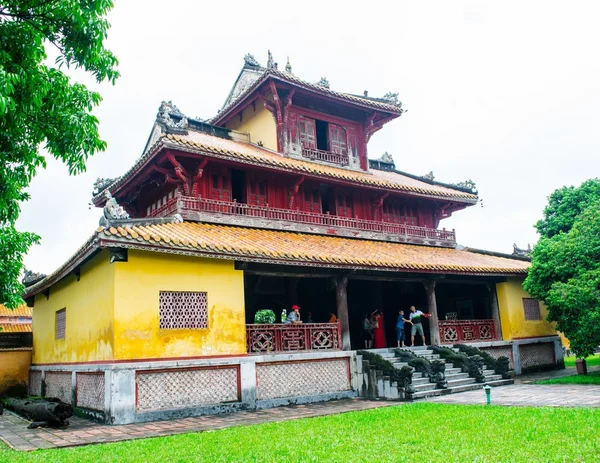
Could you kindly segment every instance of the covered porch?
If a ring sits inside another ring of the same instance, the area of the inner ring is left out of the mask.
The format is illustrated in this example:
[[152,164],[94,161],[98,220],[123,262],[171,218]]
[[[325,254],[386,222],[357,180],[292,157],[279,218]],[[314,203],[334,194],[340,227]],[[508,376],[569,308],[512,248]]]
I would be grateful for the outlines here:
[[[495,341],[502,340],[495,283],[502,277],[471,277],[460,275],[438,275],[364,271],[342,272],[330,269],[237,262],[236,268],[244,270],[247,354],[256,354],[311,351],[349,350],[366,348],[362,330],[364,317],[376,311],[381,312],[386,347],[396,347],[396,321],[400,310],[404,310],[404,317],[409,319],[410,305],[432,316],[423,322],[427,345],[440,345],[464,342]],[[291,305],[300,305],[301,324],[284,324],[281,319],[282,310],[289,312]],[[275,324],[254,324],[255,312],[268,308],[276,314]],[[405,331],[405,343],[411,346],[410,325],[406,324]],[[421,336],[416,336],[415,345],[422,345]],[[337,319],[333,324],[329,322],[333,313]]]

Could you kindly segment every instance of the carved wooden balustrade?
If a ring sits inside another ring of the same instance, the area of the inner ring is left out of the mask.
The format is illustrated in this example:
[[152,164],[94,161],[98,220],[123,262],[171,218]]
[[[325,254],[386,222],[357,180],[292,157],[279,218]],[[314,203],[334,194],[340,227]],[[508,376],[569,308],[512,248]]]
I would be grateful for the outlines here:
[[347,153],[335,153],[327,151],[316,149],[302,148],[302,156],[308,159],[321,161],[335,164],[343,166],[349,165],[349,157]]
[[273,208],[268,206],[255,206],[242,203],[221,201],[209,199],[182,196],[173,198],[157,209],[151,212],[150,216],[155,217],[170,215],[179,213],[185,218],[189,218],[190,213],[196,212],[243,217],[251,217],[302,224],[344,228],[382,234],[403,236],[407,238],[416,238],[426,240],[437,240],[449,243],[455,243],[456,235],[454,230],[437,229],[397,223],[341,217],[328,214],[314,213],[290,209]]
[[301,323],[299,324],[255,324],[246,326],[247,342],[247,353],[274,353],[296,351],[325,350],[341,350],[341,332],[339,323]]
[[450,344],[466,342],[491,341],[498,340],[495,321],[492,319],[483,319],[479,320],[439,320],[438,325],[441,344]]

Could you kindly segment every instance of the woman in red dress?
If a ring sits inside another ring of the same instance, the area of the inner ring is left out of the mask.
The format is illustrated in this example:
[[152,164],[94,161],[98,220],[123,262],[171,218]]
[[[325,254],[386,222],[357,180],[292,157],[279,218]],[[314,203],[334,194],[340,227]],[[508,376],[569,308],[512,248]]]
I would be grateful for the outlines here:
[[374,348],[386,348],[385,332],[384,327],[383,313],[379,311],[375,311],[372,315],[374,322]]

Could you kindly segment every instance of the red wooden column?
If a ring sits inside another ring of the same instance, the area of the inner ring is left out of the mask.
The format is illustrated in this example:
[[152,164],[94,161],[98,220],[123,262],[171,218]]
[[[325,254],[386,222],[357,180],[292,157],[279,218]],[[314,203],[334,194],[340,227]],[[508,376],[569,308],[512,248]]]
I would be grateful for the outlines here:
[[338,320],[340,324],[342,339],[342,350],[351,350],[350,330],[349,323],[348,305],[347,296],[347,286],[348,278],[340,276],[335,278],[336,292],[337,314]]
[[430,315],[429,321],[430,329],[431,345],[440,345],[439,329],[437,307],[435,291],[436,282],[433,280],[429,280],[423,282],[426,292],[427,297],[428,311]]

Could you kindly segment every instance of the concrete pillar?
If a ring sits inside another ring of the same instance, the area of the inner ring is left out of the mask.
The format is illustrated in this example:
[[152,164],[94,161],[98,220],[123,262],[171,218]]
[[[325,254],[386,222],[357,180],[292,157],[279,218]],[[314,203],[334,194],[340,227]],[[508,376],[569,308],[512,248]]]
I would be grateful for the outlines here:
[[426,292],[427,297],[428,311],[431,316],[429,317],[431,344],[434,345],[440,345],[439,328],[436,297],[435,290],[436,282],[432,280],[428,280],[423,282]]
[[513,366],[514,374],[516,375],[520,375],[522,371],[521,366],[520,352],[519,345],[515,342],[513,341],[512,347],[513,361]]
[[135,422],[136,404],[136,394],[135,371],[131,369],[125,370],[112,370],[111,381],[111,394],[110,415],[107,421],[113,424],[125,424]]
[[487,287],[490,294],[490,302],[492,318],[494,319],[494,323],[497,337],[498,341],[503,339],[502,335],[501,322],[499,312],[499,308],[497,295],[496,290],[496,284],[488,284]]
[[335,279],[336,293],[337,316],[341,327],[342,345],[342,350],[351,350],[351,344],[348,309],[347,292],[347,285],[348,279],[345,277],[338,277]]
[[555,360],[557,368],[565,368],[564,359],[564,355],[562,345],[560,338],[554,341]]
[[241,401],[247,409],[252,409],[256,408],[256,363],[253,361],[242,361],[240,365],[241,396]]

